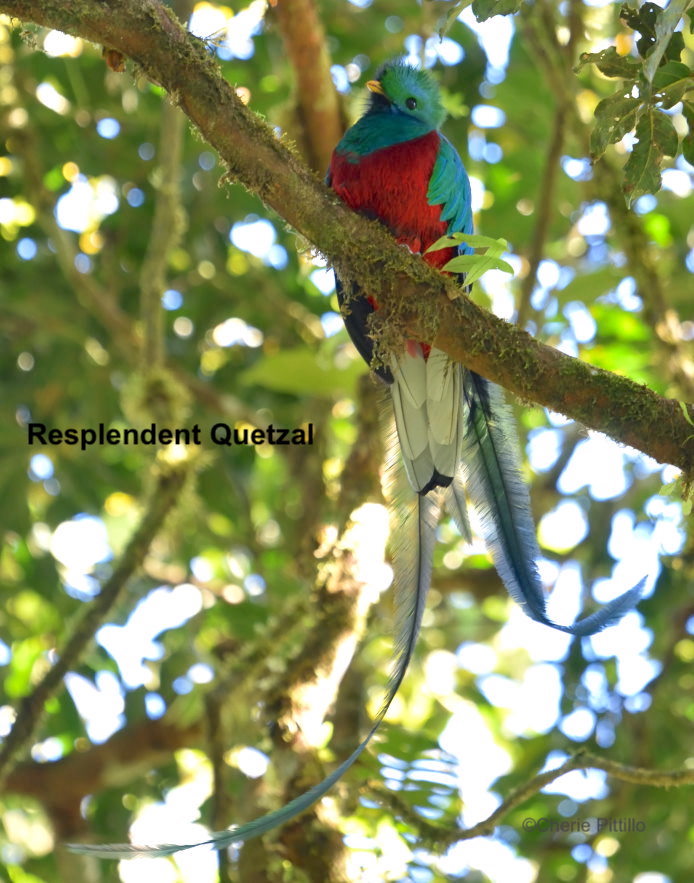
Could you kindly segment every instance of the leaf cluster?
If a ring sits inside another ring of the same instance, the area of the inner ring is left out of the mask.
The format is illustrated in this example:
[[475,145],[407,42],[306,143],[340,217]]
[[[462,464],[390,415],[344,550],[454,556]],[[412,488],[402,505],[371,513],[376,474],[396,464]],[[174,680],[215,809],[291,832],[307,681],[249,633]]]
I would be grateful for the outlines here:
[[[694,101],[689,95],[694,89],[694,71],[680,59],[685,50],[682,33],[673,30],[679,19],[671,17],[664,27],[660,27],[665,18],[665,10],[653,3],[646,2],[636,10],[624,5],[621,12],[623,22],[641,35],[636,44],[640,58],[619,54],[614,45],[595,53],[583,53],[577,70],[591,63],[606,77],[622,79],[621,85],[613,94],[601,100],[595,110],[595,126],[591,134],[590,149],[593,160],[601,158],[609,144],[617,143],[630,132],[635,132],[636,141],[624,169],[623,189],[629,203],[645,194],[658,192],[661,185],[661,169],[664,157],[676,157],[679,153],[694,166]],[[681,141],[672,119],[673,110],[680,102],[687,130]],[[690,29],[694,33],[694,19],[689,11]],[[655,57],[658,66],[652,71],[650,61]]]

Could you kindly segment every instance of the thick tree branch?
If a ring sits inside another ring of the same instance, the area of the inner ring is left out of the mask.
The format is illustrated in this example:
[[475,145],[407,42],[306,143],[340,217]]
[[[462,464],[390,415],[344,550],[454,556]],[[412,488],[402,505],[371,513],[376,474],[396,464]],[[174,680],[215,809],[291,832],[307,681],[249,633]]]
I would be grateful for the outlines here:
[[56,833],[62,840],[82,836],[88,826],[81,811],[81,804],[86,795],[112,788],[124,787],[144,775],[154,767],[169,762],[172,752],[182,748],[191,748],[201,744],[204,738],[204,727],[201,720],[185,725],[180,725],[166,718],[151,720],[146,718],[119,731],[103,744],[76,751],[54,762],[46,763],[28,761],[18,764],[7,777],[5,787],[6,792],[30,796],[43,803],[56,827]]
[[326,44],[325,33],[314,0],[276,0],[275,13],[284,45],[294,71],[296,88],[295,98],[301,124],[304,130],[304,140],[309,164],[321,174],[328,168],[333,148],[343,134],[344,126],[338,94],[333,84],[330,72],[330,60]]
[[114,48],[135,62],[149,77],[163,85],[227,164],[229,174],[253,192],[321,250],[346,277],[355,280],[383,304],[384,314],[392,319],[396,311],[409,335],[431,342],[467,366],[528,400],[554,409],[638,449],[660,461],[678,465],[689,477],[694,471],[694,434],[677,401],[659,397],[647,388],[564,355],[482,310],[455,289],[454,284],[396,245],[381,225],[363,219],[329,196],[324,187],[265,123],[240,101],[201,42],[188,34],[167,8],[154,0],[85,0],[75,5],[54,0],[0,0],[0,12],[67,32]]

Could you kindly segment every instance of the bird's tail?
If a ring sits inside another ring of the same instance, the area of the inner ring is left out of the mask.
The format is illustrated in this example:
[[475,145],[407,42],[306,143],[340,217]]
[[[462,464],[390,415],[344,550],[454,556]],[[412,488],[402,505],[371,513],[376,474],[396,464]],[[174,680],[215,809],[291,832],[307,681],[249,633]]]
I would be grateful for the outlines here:
[[440,511],[438,493],[413,497],[410,492],[409,500],[403,495],[395,502],[394,511],[396,519],[396,544],[393,551],[397,630],[395,662],[383,703],[368,733],[352,754],[321,782],[277,810],[238,827],[213,833],[205,841],[183,844],[139,845],[127,844],[69,844],[68,848],[73,852],[106,859],[124,859],[142,856],[159,857],[206,845],[218,850],[262,835],[286,823],[304,811],[326,794],[358,759],[380,726],[403,679],[412,655],[420,627],[430,581],[432,556],[436,527]]
[[528,493],[519,471],[516,434],[510,411],[499,388],[473,372],[464,374],[463,390],[466,427],[462,452],[462,467],[454,478],[448,494],[454,501],[467,493],[480,518],[482,534],[499,573],[510,594],[532,619],[575,636],[590,635],[615,623],[639,601],[645,580],[588,617],[569,626],[554,623],[547,617],[545,595],[536,565],[539,555]]
[[398,438],[408,479],[412,487],[421,495],[439,486],[445,487],[451,484],[457,468],[464,434],[463,411],[463,367],[452,361],[448,355],[435,348],[431,348],[426,359],[421,344],[409,342],[407,350],[401,355],[392,359],[390,366],[393,379],[391,390]]

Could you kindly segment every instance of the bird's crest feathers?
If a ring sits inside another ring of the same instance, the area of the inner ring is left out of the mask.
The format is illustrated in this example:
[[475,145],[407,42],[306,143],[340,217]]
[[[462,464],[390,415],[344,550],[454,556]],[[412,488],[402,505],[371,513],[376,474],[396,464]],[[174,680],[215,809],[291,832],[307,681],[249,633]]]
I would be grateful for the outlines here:
[[412,117],[428,125],[429,129],[438,129],[445,120],[446,113],[441,102],[440,92],[438,84],[430,72],[413,66],[402,59],[395,59],[384,64],[378,71],[373,83],[378,83],[381,88],[377,91],[372,88],[367,113],[396,112]]

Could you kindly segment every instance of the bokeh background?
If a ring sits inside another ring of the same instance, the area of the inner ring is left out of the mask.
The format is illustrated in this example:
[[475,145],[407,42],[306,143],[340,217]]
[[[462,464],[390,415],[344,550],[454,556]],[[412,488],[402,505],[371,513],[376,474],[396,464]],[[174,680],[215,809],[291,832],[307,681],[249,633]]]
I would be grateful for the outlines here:
[[[683,881],[694,874],[691,792],[626,783],[597,770],[570,771],[504,814],[494,831],[467,839],[462,830],[487,818],[519,786],[583,748],[630,765],[666,771],[691,765],[694,712],[694,546],[676,470],[527,402],[514,403],[554,619],[564,622],[646,579],[645,600],[616,627],[578,642],[531,622],[509,601],[480,540],[467,547],[448,520],[440,525],[431,593],[415,660],[376,744],[319,807],[276,835],[220,856],[204,848],[169,859],[97,864],[64,853],[64,840],[193,841],[288,801],[351,751],[382,697],[390,660],[391,603],[378,390],[342,329],[331,270],[313,248],[234,181],[159,88],[90,42],[0,16],[0,500],[0,735],[6,738],[33,691],[71,638],[95,634],[44,703],[34,732],[22,742],[0,800],[0,878],[9,881],[363,881]],[[444,130],[467,162],[478,232],[507,239],[514,277],[492,270],[475,289],[476,300],[555,347],[686,402],[693,399],[694,170],[682,156],[665,160],[661,190],[626,205],[621,186],[635,136],[628,132],[593,166],[589,157],[595,107],[616,85],[591,64],[575,71],[580,53],[614,47],[635,57],[635,34],[619,17],[620,3],[541,0],[479,23],[469,6],[440,29],[453,4],[396,0],[328,0],[319,5],[179,3],[178,7],[244,101],[290,138],[322,177],[333,142],[363,108],[365,83],[384,59],[400,54],[437,71],[450,117]],[[201,426],[201,447],[28,446],[26,425],[33,420],[54,427]],[[217,421],[239,428],[315,425],[312,447],[214,447],[207,436]],[[599,817],[638,820],[641,832],[524,829],[523,819],[579,820]],[[323,83],[328,122],[315,126],[303,97],[311,70]],[[84,613],[107,587],[112,602],[90,626]],[[127,544],[147,517],[154,526],[142,550]],[[683,136],[687,109],[679,102],[665,111]],[[311,37],[315,50],[301,69],[295,50]],[[682,61],[691,65],[694,41],[685,26]]]

